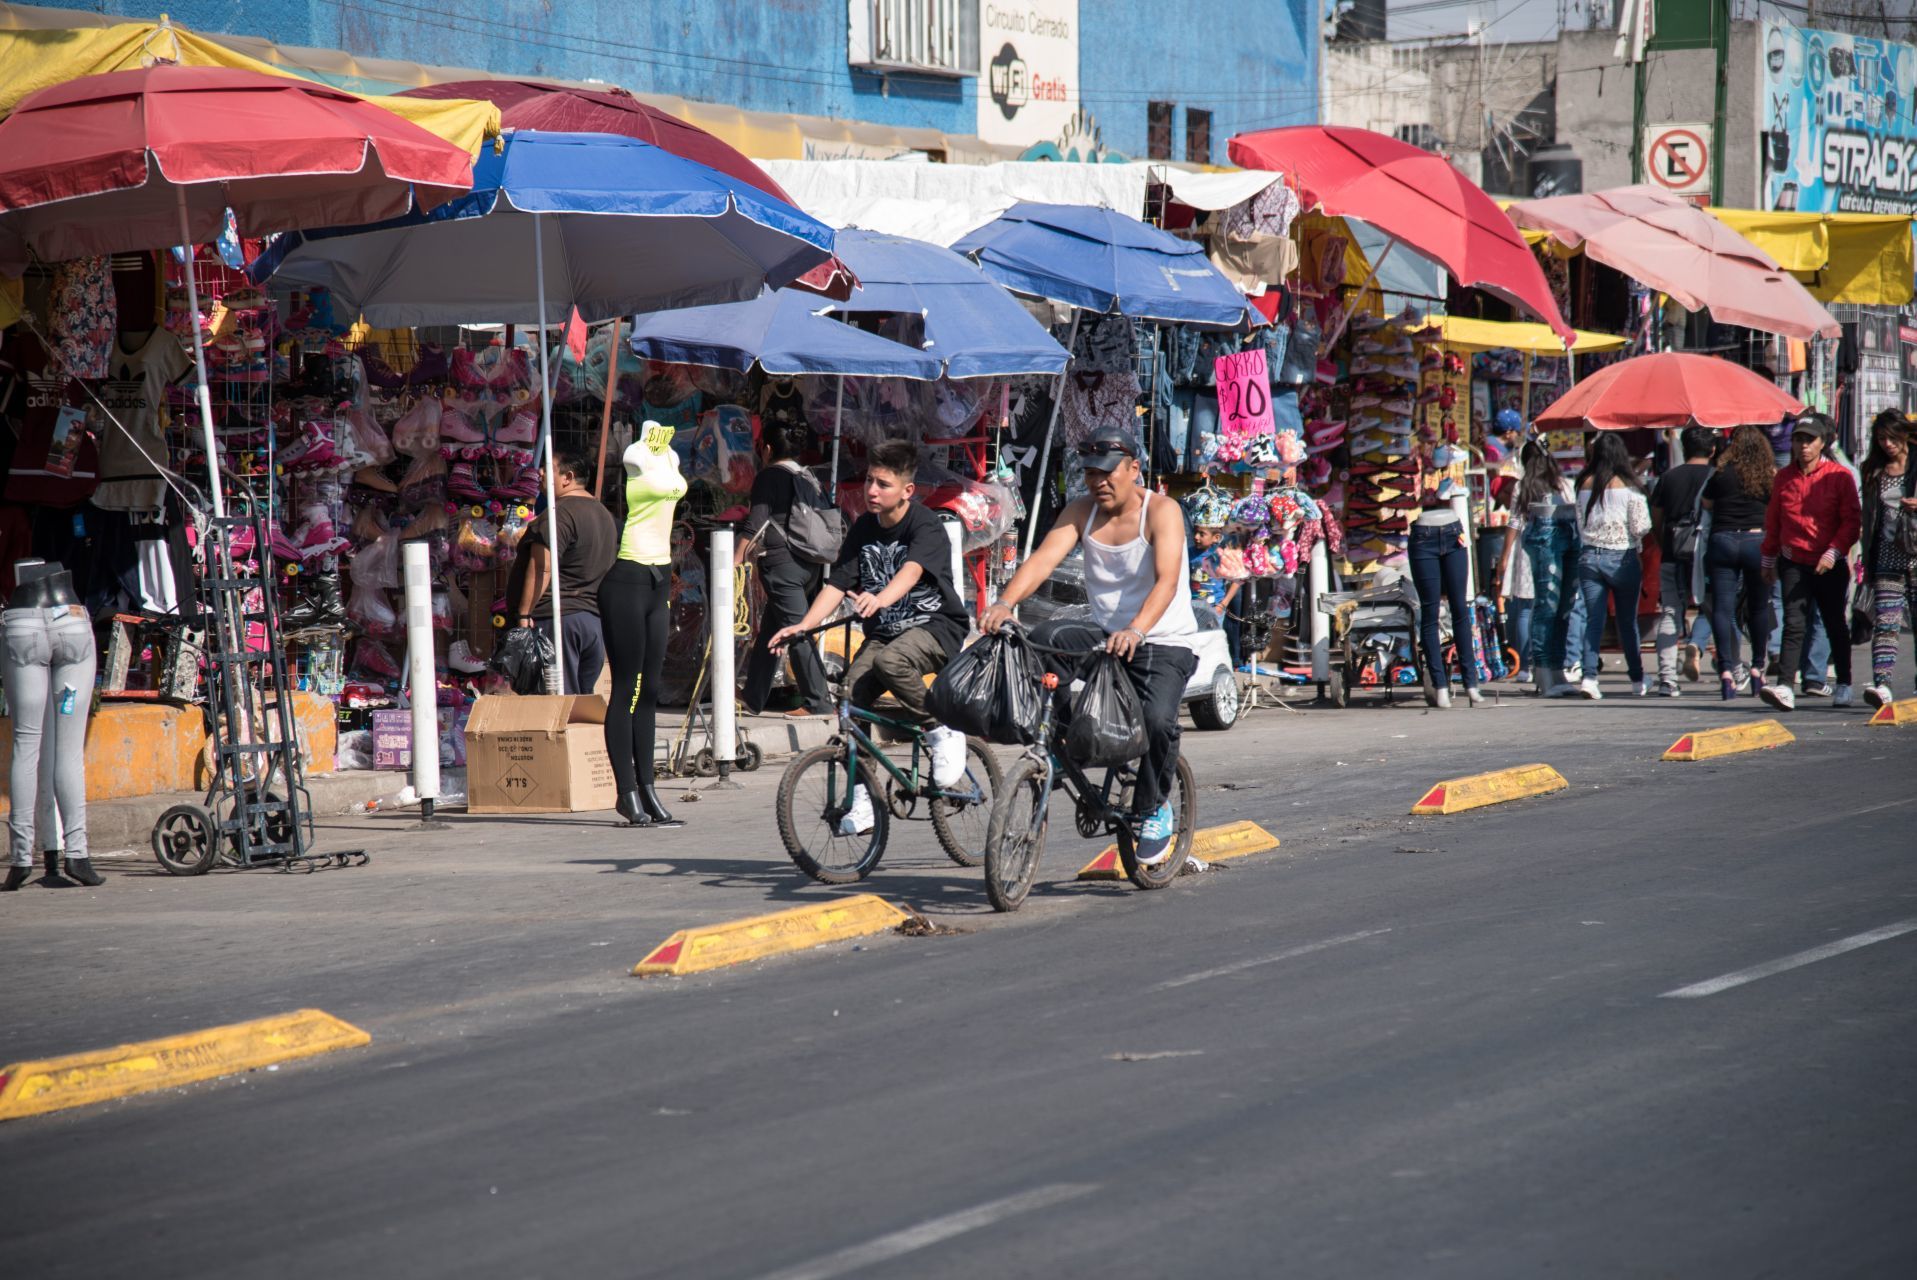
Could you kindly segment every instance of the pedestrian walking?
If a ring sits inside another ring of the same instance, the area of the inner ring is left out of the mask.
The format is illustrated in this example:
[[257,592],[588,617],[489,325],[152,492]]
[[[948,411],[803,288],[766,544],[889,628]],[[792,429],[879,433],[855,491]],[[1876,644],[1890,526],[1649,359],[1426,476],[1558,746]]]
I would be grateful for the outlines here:
[[1860,534],[1861,516],[1858,487],[1849,469],[1824,455],[1836,436],[1833,422],[1820,412],[1798,416],[1791,429],[1792,461],[1777,471],[1766,514],[1762,553],[1765,578],[1781,584],[1784,610],[1781,670],[1786,678],[1763,689],[1763,699],[1780,710],[1794,710],[1795,699],[1787,678],[1801,663],[1812,609],[1821,617],[1829,639],[1836,676],[1831,705],[1842,708],[1851,705],[1851,652],[1847,613],[1852,578],[1846,556]]
[[1615,433],[1599,433],[1592,449],[1590,461],[1576,485],[1579,524],[1578,587],[1585,606],[1579,694],[1594,701],[1602,697],[1597,676],[1607,597],[1614,607],[1616,628],[1635,697],[1647,694],[1637,613],[1642,577],[1641,542],[1652,526],[1647,498],[1623,439]]
[[[1776,471],[1767,430],[1749,424],[1736,428],[1700,498],[1711,519],[1705,562],[1712,603],[1712,632],[1723,699],[1728,700],[1764,687],[1763,663],[1774,624],[1770,587],[1763,572],[1761,556],[1764,523]],[[1737,620],[1740,601],[1751,646],[1751,666],[1744,665]]]
[[[598,608],[599,587],[617,557],[619,532],[616,520],[590,489],[591,464],[575,453],[557,452],[553,469],[557,512],[542,513],[529,527],[521,540],[521,555],[514,571],[524,573],[513,592],[520,627],[536,627],[550,638],[563,659],[563,690],[571,695],[592,694],[605,663],[606,651]],[[555,559],[559,575],[563,637],[551,636],[551,583]],[[550,528],[557,527],[557,552],[555,556]]]
[[1517,548],[1523,562],[1524,576],[1512,580],[1531,586],[1527,639],[1518,643],[1540,696],[1562,696],[1570,690],[1565,670],[1569,659],[1566,650],[1575,578],[1578,541],[1573,491],[1544,442],[1534,438],[1523,443],[1518,455],[1523,470],[1512,503],[1514,531],[1506,549]]
[[1911,428],[1903,413],[1887,409],[1874,420],[1871,445],[1862,467],[1861,558],[1872,626],[1871,658],[1872,676],[1863,698],[1875,708],[1893,701],[1892,682],[1902,630],[1917,614],[1917,469],[1910,460]]
[[[735,558],[743,562],[755,537],[759,539],[758,571],[767,602],[748,659],[741,700],[748,713],[761,714],[769,699],[780,657],[769,649],[768,638],[803,618],[812,599],[820,593],[827,565],[801,559],[792,553],[787,530],[795,503],[812,500],[819,486],[796,460],[806,438],[805,427],[775,423],[765,426],[759,448],[761,467],[754,480],[745,527],[747,539],[740,544]],[[833,703],[817,642],[808,635],[786,646],[800,704],[787,714],[797,717],[832,712]]]
[[1701,495],[1713,471],[1710,461],[1714,433],[1694,426],[1680,432],[1680,448],[1685,460],[1658,478],[1649,496],[1652,525],[1660,546],[1659,609],[1655,632],[1658,672],[1657,695],[1676,698],[1682,691],[1680,678],[1698,679],[1696,648],[1688,643],[1685,622],[1693,588],[1693,567],[1702,516]]

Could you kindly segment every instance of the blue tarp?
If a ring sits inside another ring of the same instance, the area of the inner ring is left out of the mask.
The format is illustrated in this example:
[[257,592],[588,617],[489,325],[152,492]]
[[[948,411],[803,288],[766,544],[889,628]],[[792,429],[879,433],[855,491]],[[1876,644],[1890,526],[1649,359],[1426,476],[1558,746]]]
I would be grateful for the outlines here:
[[746,302],[664,311],[634,317],[631,350],[644,358],[745,371],[756,361],[767,373],[784,376],[815,374],[855,376],[893,376],[929,381],[940,377],[941,364],[934,356],[816,312],[829,303],[817,295],[782,289]]
[[1114,312],[1135,318],[1222,328],[1239,328],[1263,323],[1241,292],[1212,265],[1199,246],[1107,208],[1023,202],[958,241],[952,248],[972,258],[987,276],[1014,291],[1102,313]]
[[[831,256],[833,230],[754,186],[636,139],[616,135],[515,132],[505,135],[502,151],[485,147],[475,164],[474,189],[433,210],[369,226],[333,228],[278,237],[251,272],[279,287],[327,287],[341,316],[361,314],[375,327],[468,323],[564,323],[575,306],[586,320],[746,299],[793,279]],[[536,300],[533,214],[539,216],[547,288],[544,308]]]

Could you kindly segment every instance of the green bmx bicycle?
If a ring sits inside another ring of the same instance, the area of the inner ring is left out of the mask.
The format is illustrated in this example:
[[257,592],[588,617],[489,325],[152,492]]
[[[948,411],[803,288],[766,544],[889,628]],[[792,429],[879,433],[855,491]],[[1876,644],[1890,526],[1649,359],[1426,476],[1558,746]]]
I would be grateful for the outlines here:
[[[941,847],[956,864],[972,868],[983,861],[988,824],[1001,781],[1001,769],[984,741],[968,737],[966,773],[950,787],[938,787],[931,778],[931,759],[923,731],[916,726],[850,705],[850,683],[841,683],[837,705],[838,731],[829,742],[798,755],[787,767],[778,787],[776,821],[781,840],[795,865],[810,878],[827,884],[850,884],[866,878],[879,863],[885,850],[891,817],[912,820],[922,799]],[[902,767],[881,750],[862,725],[899,734],[910,747],[909,767]],[[867,832],[844,831],[842,822],[853,807],[855,786],[864,786],[874,819]],[[842,625],[849,630],[857,619],[846,617],[803,633],[810,636]]]

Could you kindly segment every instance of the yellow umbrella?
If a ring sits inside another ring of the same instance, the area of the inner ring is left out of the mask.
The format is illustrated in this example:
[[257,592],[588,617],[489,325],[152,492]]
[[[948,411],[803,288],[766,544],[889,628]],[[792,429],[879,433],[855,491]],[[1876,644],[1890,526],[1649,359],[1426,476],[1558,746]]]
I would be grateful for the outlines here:
[[[1427,335],[1437,329],[1447,345],[1463,350],[1511,349],[1531,354],[1562,355],[1566,350],[1561,340],[1546,324],[1531,322],[1501,322],[1453,316],[1435,318],[1418,333]],[[1627,338],[1575,329],[1576,340],[1570,350],[1576,354],[1610,351],[1627,345]]]

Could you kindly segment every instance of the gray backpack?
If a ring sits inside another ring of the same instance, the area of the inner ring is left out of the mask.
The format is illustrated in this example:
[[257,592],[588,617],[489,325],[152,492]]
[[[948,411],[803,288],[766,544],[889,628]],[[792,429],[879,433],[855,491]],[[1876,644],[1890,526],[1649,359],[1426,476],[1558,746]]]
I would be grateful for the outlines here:
[[823,565],[836,564],[847,527],[843,513],[835,506],[825,501],[820,484],[812,474],[797,464],[789,461],[778,464],[789,468],[794,477],[795,496],[783,529],[790,554],[800,561]]

